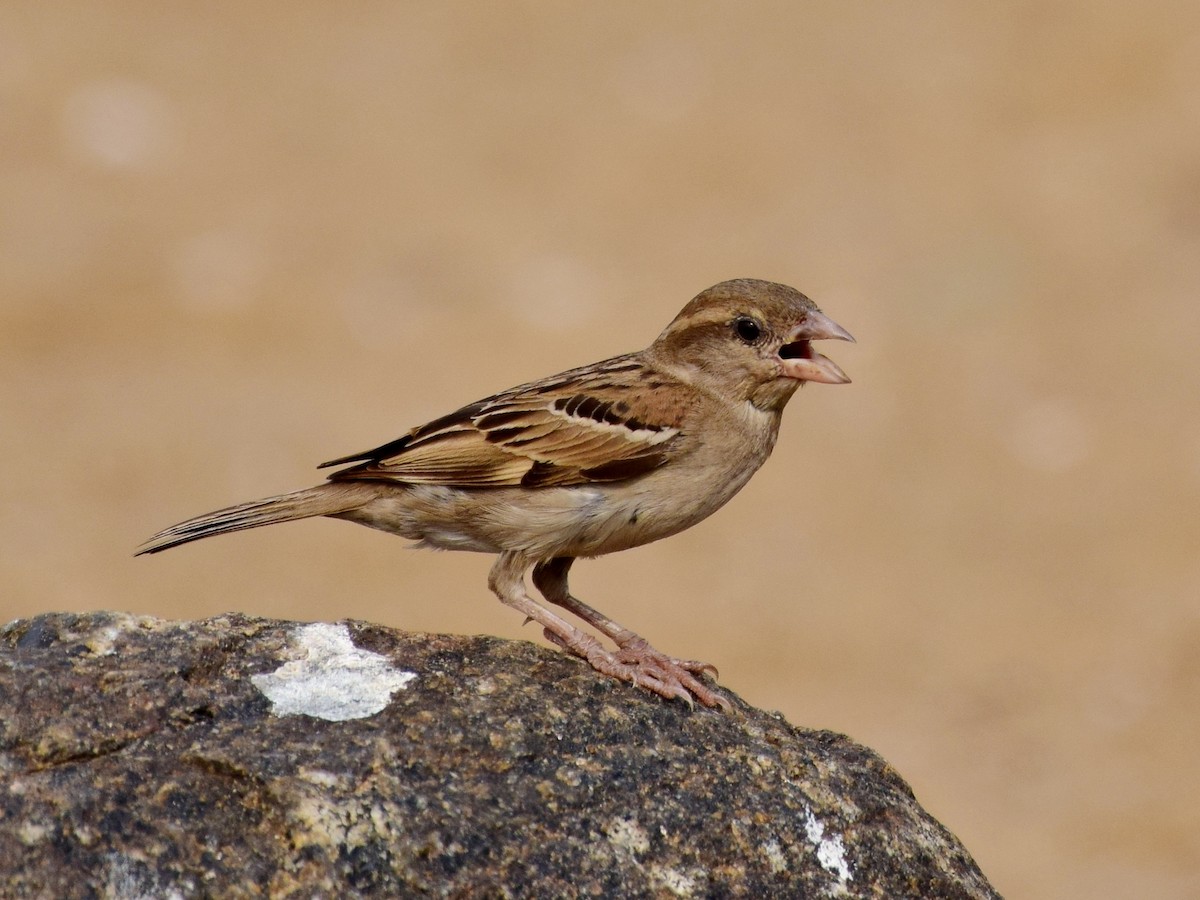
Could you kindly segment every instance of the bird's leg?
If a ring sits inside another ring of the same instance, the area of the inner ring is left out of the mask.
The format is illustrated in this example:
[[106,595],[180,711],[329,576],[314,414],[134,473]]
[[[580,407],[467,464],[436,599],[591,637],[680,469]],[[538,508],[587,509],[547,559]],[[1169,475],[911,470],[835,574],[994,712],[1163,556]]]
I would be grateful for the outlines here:
[[[568,571],[574,561],[574,557],[559,557],[537,564],[533,571],[533,583],[547,600],[566,609],[596,628],[615,642],[620,649],[636,654],[647,648],[653,650],[645,639],[569,593],[568,580]],[[692,660],[685,660],[669,657],[671,662],[697,674],[710,674],[715,678],[720,675],[713,664]]]
[[501,601],[542,625],[547,638],[572,653],[584,659],[595,669],[603,674],[640,685],[669,699],[677,697],[691,704],[693,695],[678,682],[674,684],[624,663],[604,647],[597,638],[579,629],[531,599],[525,590],[524,573],[533,561],[515,552],[502,552],[489,573],[489,586]]
[[580,630],[530,598],[525,590],[524,573],[532,561],[516,553],[507,551],[501,553],[489,573],[489,587],[503,603],[518,610],[526,616],[526,622],[532,620],[542,625],[547,635],[564,648],[586,659],[598,648],[603,649],[596,638]]
[[685,670],[678,670],[687,679],[671,677],[667,667],[653,669],[640,665],[632,665],[605,648],[597,638],[579,629],[531,599],[524,588],[524,573],[534,561],[521,554],[507,551],[500,554],[489,574],[489,586],[502,602],[542,625],[547,638],[572,653],[584,659],[595,669],[603,674],[644,687],[666,698],[679,698],[691,705],[694,697],[706,705],[728,707],[727,701],[710,691]]
[[[654,678],[675,683],[697,697],[704,705],[728,708],[728,702],[710,689],[695,676],[711,675],[714,680],[718,675],[716,667],[708,663],[669,657],[653,648],[644,638],[571,595],[568,586],[568,572],[575,558],[559,557],[538,563],[534,568],[532,578],[535,586],[546,599],[578,616],[614,641],[619,649],[615,657],[620,663],[653,673]],[[546,637],[556,641],[556,636],[548,632]]]

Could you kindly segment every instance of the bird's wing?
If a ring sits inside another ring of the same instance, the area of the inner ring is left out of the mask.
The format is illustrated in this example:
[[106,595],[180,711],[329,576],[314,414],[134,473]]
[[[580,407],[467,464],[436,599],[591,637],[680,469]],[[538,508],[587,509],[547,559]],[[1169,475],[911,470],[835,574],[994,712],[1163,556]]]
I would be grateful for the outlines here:
[[669,391],[667,378],[647,367],[636,355],[627,355],[532,382],[472,404],[415,429],[399,439],[376,449],[324,463],[322,467],[358,462],[330,476],[333,481],[360,480],[470,487],[528,486],[534,487],[620,481],[651,471],[666,462],[668,448],[678,435],[689,396],[677,388]]

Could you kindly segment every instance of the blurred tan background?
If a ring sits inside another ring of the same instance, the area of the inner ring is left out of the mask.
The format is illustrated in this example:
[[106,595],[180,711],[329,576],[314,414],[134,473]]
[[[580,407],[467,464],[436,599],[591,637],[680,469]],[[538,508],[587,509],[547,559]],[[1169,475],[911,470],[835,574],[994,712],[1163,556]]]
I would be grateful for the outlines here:
[[313,521],[218,539],[135,561],[132,548],[163,525],[219,506],[316,483],[316,462],[372,446],[490,391],[647,344],[690,297],[717,280],[750,274],[804,289],[860,340],[828,350],[855,380],[847,387],[810,386],[792,401],[774,458],[725,510],[682,537],[576,567],[576,592],[670,652],[714,661],[728,687],[799,724],[840,730],[884,753],[931,811],[960,836],[1000,891],[1014,897],[1200,897],[1200,378],[1200,8],[1194,2],[1005,4],[317,4],[6,3],[0,7],[0,443],[0,618],[103,607],[194,619],[228,610],[299,619],[364,618],[406,628],[540,638],[486,591],[487,556],[410,553],[400,540],[341,522]]

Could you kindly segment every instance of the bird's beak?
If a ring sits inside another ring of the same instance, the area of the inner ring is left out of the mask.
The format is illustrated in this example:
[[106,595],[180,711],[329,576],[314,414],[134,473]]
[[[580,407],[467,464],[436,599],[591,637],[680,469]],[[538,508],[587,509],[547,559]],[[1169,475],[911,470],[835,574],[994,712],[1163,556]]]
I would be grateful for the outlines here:
[[851,341],[855,340],[849,332],[820,312],[813,311],[806,314],[804,321],[788,334],[787,341],[779,350],[784,375],[797,380],[839,384],[849,383],[850,379],[834,362],[811,348],[810,341],[830,339]]

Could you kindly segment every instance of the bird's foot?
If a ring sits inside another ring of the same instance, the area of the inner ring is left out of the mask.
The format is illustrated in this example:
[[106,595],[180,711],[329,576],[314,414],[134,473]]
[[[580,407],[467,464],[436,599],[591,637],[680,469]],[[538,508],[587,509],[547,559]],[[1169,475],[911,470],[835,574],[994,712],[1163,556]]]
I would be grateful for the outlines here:
[[636,663],[647,656],[663,660],[671,665],[682,669],[702,678],[711,678],[715,683],[719,678],[719,672],[716,666],[710,663],[694,660],[688,660],[665,656],[655,649],[642,637],[633,634],[632,638],[620,642],[618,651],[616,655],[619,660]]
[[642,687],[668,699],[681,699],[692,707],[696,701],[707,707],[732,711],[732,706],[728,700],[700,679],[706,676],[716,679],[717,669],[710,664],[692,660],[682,660],[667,656],[656,650],[640,637],[625,641],[615,653],[607,649],[597,640],[591,637],[576,644],[570,643],[547,629],[544,634],[550,641],[583,658],[598,672]]

